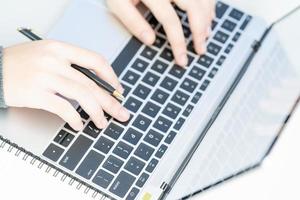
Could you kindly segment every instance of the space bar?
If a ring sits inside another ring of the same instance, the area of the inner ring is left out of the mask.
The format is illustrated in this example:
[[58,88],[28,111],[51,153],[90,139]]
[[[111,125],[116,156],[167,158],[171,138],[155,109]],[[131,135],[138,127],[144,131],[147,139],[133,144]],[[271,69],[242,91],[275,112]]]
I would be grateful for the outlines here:
[[82,135],[80,135],[73,144],[63,157],[59,164],[66,168],[70,170],[74,170],[77,165],[81,159],[85,154],[90,147],[92,145],[93,141],[86,137]]

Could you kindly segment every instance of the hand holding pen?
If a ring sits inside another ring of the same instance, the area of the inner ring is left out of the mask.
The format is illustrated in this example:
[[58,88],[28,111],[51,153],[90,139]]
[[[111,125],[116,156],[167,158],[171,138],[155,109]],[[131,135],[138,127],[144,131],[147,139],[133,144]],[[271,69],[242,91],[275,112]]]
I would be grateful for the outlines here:
[[92,120],[98,128],[103,128],[107,125],[107,121],[104,115],[104,111],[118,120],[126,122],[129,118],[129,112],[109,93],[81,72],[70,65],[77,64],[95,72],[96,75],[112,85],[118,91],[122,92],[122,87],[119,82],[111,67],[101,56],[94,52],[76,47],[72,45],[56,41],[46,40],[25,43],[3,49],[3,81],[4,99],[7,106],[14,107],[26,107],[45,110],[53,113],[59,116],[67,122],[76,130],[81,130],[83,126],[81,118],[79,114],[75,109],[63,96],[69,99],[76,100],[84,110],[88,113]]

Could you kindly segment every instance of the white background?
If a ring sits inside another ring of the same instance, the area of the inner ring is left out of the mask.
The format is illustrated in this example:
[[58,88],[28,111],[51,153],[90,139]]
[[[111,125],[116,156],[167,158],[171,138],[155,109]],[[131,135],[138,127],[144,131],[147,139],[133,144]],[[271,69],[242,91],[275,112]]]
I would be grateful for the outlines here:
[[[300,198],[299,182],[300,178],[300,160],[299,156],[300,150],[300,108],[298,108],[269,158],[259,168],[203,193],[193,198],[196,199],[208,200],[225,199],[238,199],[249,200],[255,199],[276,200],[287,199],[291,200]],[[44,173],[18,159],[14,159],[12,155],[0,150],[0,199],[7,199],[61,199],[65,198],[72,199],[88,199],[81,191],[76,191],[65,183],[61,183],[50,175],[45,176]],[[69,1],[65,0],[54,1],[52,0],[0,0],[0,44],[7,46],[26,40],[14,30],[20,26],[30,26],[42,33],[46,33],[60,16]],[[232,0],[228,2],[234,2],[251,13],[260,15],[270,21],[300,2],[299,0],[239,0]],[[300,54],[299,48],[293,50],[293,54]],[[300,45],[300,34],[297,41]]]

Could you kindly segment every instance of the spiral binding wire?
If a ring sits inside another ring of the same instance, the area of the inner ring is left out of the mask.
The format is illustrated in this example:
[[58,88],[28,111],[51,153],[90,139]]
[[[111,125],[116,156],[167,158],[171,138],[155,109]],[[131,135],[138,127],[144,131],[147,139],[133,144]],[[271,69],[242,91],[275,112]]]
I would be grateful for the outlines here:
[[104,200],[115,200],[114,198],[110,197],[99,190],[79,179],[68,173],[60,169],[52,164],[21,147],[0,135],[0,149],[5,150],[7,150],[7,152],[12,153],[17,157],[18,157],[29,164],[36,167],[41,170],[45,169],[44,173],[50,174],[53,170],[54,171],[52,175],[52,176],[56,178],[60,178],[60,181],[65,182],[69,185],[72,186],[78,190],[82,190],[84,194],[89,195],[87,194],[91,194],[91,198],[95,199]]

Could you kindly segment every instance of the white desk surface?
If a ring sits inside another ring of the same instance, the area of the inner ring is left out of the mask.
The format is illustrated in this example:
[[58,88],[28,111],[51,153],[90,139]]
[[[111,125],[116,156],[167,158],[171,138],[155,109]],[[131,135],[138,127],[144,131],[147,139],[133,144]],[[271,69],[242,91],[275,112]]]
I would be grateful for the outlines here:
[[[257,169],[236,178],[194,197],[193,199],[211,200],[222,199],[241,199],[245,200],[260,199],[268,200],[295,199],[300,199],[299,181],[300,179],[300,160],[299,155],[300,151],[300,147],[299,143],[300,139],[300,108],[298,108],[289,123],[272,153],[262,166]],[[15,31],[16,27],[25,26],[31,27],[41,33],[46,33],[60,16],[70,0],[61,0],[57,1],[49,0],[28,0],[24,1],[16,0],[0,0],[0,44],[7,46],[27,40]],[[56,193],[49,194],[48,189],[35,182],[31,182],[25,174],[22,178],[22,171],[18,173],[20,176],[17,181],[9,181],[2,178],[7,176],[3,173],[10,173],[14,169],[7,169],[5,170],[0,170],[0,182],[1,198],[6,197],[10,199],[15,199],[19,198],[28,199],[56,199],[61,199],[63,193],[55,194]],[[228,2],[234,2],[251,13],[255,13],[263,16],[269,20],[274,19],[282,13],[288,10],[299,2],[299,0],[253,0],[249,1],[243,0],[232,0]],[[62,186],[62,190],[67,193],[72,191]],[[299,48],[294,50],[300,54]],[[4,161],[0,158],[0,163]]]

